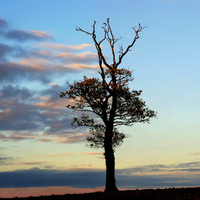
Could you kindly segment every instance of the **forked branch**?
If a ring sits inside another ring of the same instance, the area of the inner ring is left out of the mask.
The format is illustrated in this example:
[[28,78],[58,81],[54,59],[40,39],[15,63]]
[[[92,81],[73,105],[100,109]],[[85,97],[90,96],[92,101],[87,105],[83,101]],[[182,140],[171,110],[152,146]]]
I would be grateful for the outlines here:
[[123,58],[127,53],[129,50],[130,52],[130,49],[135,43],[138,38],[139,40],[139,32],[143,31],[141,30],[143,29],[147,27],[148,26],[142,27],[140,24],[140,22],[137,30],[136,27],[133,27],[133,31],[134,30],[136,35],[135,36],[132,43],[128,46],[124,52],[123,53],[123,49],[121,46],[120,51],[119,60],[116,65],[116,67],[121,63]]

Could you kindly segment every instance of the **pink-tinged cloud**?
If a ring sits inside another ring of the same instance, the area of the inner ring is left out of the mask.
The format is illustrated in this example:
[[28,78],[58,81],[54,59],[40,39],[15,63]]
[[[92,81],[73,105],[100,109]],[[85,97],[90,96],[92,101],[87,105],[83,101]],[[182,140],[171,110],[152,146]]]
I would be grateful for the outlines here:
[[44,154],[40,155],[36,155],[36,156],[47,157],[55,157],[70,156],[75,154],[82,155],[103,155],[103,152],[89,152],[79,153],[65,152],[67,153],[54,154],[50,155]]
[[58,137],[60,138],[56,141],[59,143],[74,143],[86,141],[87,134],[81,133],[82,134],[67,135],[65,136],[67,137]]
[[5,110],[0,111],[0,121],[6,121],[11,117],[12,113],[9,109]]
[[18,164],[22,165],[41,165],[49,163],[47,162],[25,162],[21,163]]
[[37,50],[39,51],[34,51],[34,55],[35,54],[42,57],[50,56],[50,52],[45,50]]
[[68,51],[81,50],[86,48],[94,46],[92,44],[88,44],[74,45],[67,45],[61,44],[45,43],[41,43],[38,45],[36,46],[44,47],[50,50],[57,50]]
[[[35,103],[34,106],[36,106],[36,107],[45,109],[49,108],[49,111],[53,109],[57,110],[58,112],[58,109],[66,109],[65,106],[66,108],[66,103],[67,105],[69,101],[66,98],[65,101],[58,96],[58,99],[54,101],[51,101],[51,97],[47,97],[43,96],[45,97],[40,97],[40,100],[42,100],[42,102]],[[58,94],[59,96],[59,91]]]
[[49,84],[52,86],[58,86],[58,84],[57,83],[53,83],[53,82]]
[[53,39],[53,36],[52,36],[44,31],[38,31],[34,30],[30,31],[26,30],[11,30],[6,34],[6,38],[9,39],[13,39],[17,40],[21,42],[32,40],[40,41],[43,40],[49,39]]
[[69,156],[73,155],[75,153],[68,152],[67,153],[55,154],[49,155],[45,154],[41,155],[37,155],[35,156],[49,157],[56,157]]
[[103,155],[103,152],[84,152],[86,153],[81,153],[81,155]]
[[97,191],[99,192],[104,190],[104,187],[99,187],[94,189],[90,188],[83,188],[65,187],[31,187],[29,188],[0,188],[0,198],[8,198],[21,197],[40,196],[60,195],[68,194],[89,193],[95,192]]
[[[55,123],[51,124],[51,129],[50,127],[49,132],[46,132],[36,138],[37,141],[44,142],[48,142],[65,143],[76,143],[86,141],[86,138],[90,135],[88,131],[83,132],[83,131],[79,129],[71,130],[71,120],[69,124],[64,121],[64,124],[60,122]],[[65,125],[67,127],[64,129]]]
[[52,38],[52,36],[44,31],[31,30],[33,31],[28,31],[26,32],[32,33],[32,34],[37,36],[41,38]]
[[61,67],[65,67],[69,69],[76,70],[86,70],[91,69],[89,70],[94,69],[92,70],[96,69],[99,69],[99,66],[97,65],[90,65],[84,64],[72,63],[74,64],[64,65]]
[[60,53],[55,57],[61,59],[65,62],[68,63],[77,63],[86,64],[97,63],[97,54],[95,53],[89,52],[85,52],[78,54],[74,54],[66,52],[62,52]]
[[37,138],[38,136],[37,134],[29,133],[25,132],[27,133],[21,132],[23,133],[17,132],[7,132],[6,134],[2,135],[0,135],[0,139],[4,141],[12,141],[17,142],[23,140],[33,140]]
[[46,138],[37,138],[37,141],[45,143],[48,142],[54,142],[55,140],[54,139]]

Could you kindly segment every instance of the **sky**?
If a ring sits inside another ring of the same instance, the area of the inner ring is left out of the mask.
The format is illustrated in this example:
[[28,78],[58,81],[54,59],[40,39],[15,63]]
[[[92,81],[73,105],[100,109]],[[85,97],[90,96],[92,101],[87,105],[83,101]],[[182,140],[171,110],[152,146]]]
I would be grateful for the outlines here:
[[[70,102],[66,99],[59,98],[59,93],[67,89],[67,81],[71,83],[82,80],[83,76],[94,77],[98,76],[98,66],[97,57],[92,38],[88,35],[76,31],[77,26],[90,32],[95,19],[96,22],[97,39],[101,40],[103,36],[102,25],[109,18],[115,38],[123,37],[115,46],[116,52],[122,44],[125,49],[132,41],[134,37],[133,27],[139,24],[147,27],[140,32],[140,37],[132,49],[124,58],[121,67],[133,70],[134,81],[130,82],[130,88],[143,91],[141,97],[150,109],[157,111],[157,118],[151,120],[150,124],[137,123],[131,127],[119,127],[122,131],[130,136],[115,152],[116,160],[116,185],[121,189],[184,187],[200,186],[200,149],[199,145],[200,137],[199,133],[200,93],[199,87],[200,79],[200,26],[200,2],[196,0],[133,0],[87,0],[83,1],[79,0],[68,1],[62,0],[0,0],[0,7],[0,197],[20,197],[72,193],[80,193],[96,191],[103,191],[105,184],[105,163],[103,155],[103,149],[92,149],[87,147],[86,138],[89,134],[86,129],[75,128],[71,127],[72,118],[78,115],[65,107]],[[111,59],[108,43],[103,42],[103,51],[110,63]]]

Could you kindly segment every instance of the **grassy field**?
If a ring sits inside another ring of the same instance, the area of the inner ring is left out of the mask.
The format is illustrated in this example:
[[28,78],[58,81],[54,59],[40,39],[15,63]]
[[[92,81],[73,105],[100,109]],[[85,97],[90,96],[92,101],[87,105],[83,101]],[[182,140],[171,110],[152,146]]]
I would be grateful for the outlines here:
[[[17,200],[21,199],[28,200],[105,200],[156,200],[200,200],[200,187],[195,187],[197,188],[178,188],[160,189],[156,189],[136,190],[132,190],[120,191],[116,193],[110,193],[96,192],[94,193],[76,194],[56,195],[48,196],[31,197],[25,198],[16,198],[18,197],[12,198],[6,198],[5,200],[13,199]],[[0,198],[1,200],[4,198]]]

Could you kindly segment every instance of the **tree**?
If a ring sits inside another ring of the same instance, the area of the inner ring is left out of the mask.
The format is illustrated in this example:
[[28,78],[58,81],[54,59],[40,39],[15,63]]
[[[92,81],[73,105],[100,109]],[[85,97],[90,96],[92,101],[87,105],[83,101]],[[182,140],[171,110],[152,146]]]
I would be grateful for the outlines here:
[[[73,85],[69,84],[69,89],[65,92],[61,92],[60,97],[65,97],[72,100],[75,103],[65,106],[68,108],[78,111],[84,112],[79,119],[75,117],[71,125],[78,126],[86,126],[90,128],[91,137],[88,137],[87,139],[91,147],[100,148],[100,147],[104,148],[104,153],[106,164],[106,185],[105,192],[113,192],[118,190],[115,183],[115,165],[114,148],[122,144],[123,140],[126,136],[125,134],[118,131],[118,127],[122,125],[130,126],[137,122],[149,122],[150,118],[155,117],[156,113],[148,108],[143,100],[139,97],[142,92],[141,90],[137,91],[136,90],[130,91],[128,86],[129,82],[133,80],[132,76],[132,72],[124,68],[119,68],[125,55],[129,52],[139,37],[139,33],[145,28],[139,24],[138,28],[133,28],[135,35],[131,44],[124,50],[122,46],[120,48],[118,54],[118,60],[116,57],[116,53],[114,49],[115,43],[119,40],[114,37],[108,18],[106,23],[103,24],[104,37],[99,42],[97,39],[95,29],[96,21],[94,21],[92,32],[88,32],[80,28],[75,29],[92,36],[97,52],[100,78],[93,77],[92,79],[85,76],[82,82],[74,82]],[[109,64],[102,50],[102,43],[106,41],[109,43],[110,48],[112,55],[112,64]],[[90,112],[96,115],[95,119],[88,114]]]

